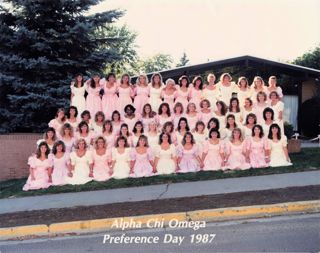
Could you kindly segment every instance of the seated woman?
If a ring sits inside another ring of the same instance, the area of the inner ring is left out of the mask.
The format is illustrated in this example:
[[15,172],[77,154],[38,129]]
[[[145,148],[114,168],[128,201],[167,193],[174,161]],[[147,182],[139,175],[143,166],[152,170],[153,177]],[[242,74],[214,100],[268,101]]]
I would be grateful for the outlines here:
[[45,142],[41,142],[38,146],[36,153],[36,155],[34,156],[29,157],[28,161],[29,169],[29,173],[30,173],[26,183],[23,187],[24,192],[25,191],[39,189],[44,189],[49,187],[52,183],[51,175],[52,171],[52,163],[50,159],[48,159],[48,156],[50,151],[47,143]]

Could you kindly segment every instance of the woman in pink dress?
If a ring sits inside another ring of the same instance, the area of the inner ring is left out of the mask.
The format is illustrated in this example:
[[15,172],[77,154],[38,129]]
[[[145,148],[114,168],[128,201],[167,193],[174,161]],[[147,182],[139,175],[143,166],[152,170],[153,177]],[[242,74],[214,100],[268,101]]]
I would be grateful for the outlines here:
[[92,152],[93,164],[93,180],[98,181],[104,181],[109,180],[113,172],[110,168],[111,162],[112,164],[111,155],[111,149],[107,149],[106,140],[101,136],[99,136],[95,141],[95,148]]
[[241,112],[238,98],[233,97],[233,98],[230,99],[230,104],[229,106],[227,115],[229,114],[233,114],[235,117],[235,121],[236,119],[237,124],[240,124],[239,125],[243,123],[242,113]]
[[65,123],[62,127],[61,129],[59,141],[60,139],[64,144],[65,147],[64,148],[66,153],[70,154],[72,151],[76,140],[74,137],[74,131],[72,127],[69,123]]
[[247,139],[247,157],[249,157],[251,167],[254,168],[263,168],[268,167],[269,159],[268,161],[269,153],[269,147],[267,139],[265,138],[264,137],[263,129],[261,125],[255,125],[252,130],[252,137]]
[[124,122],[121,120],[121,116],[119,112],[118,111],[114,111],[112,114],[111,119],[113,129],[113,133],[116,135],[118,135],[119,134],[121,125]]
[[106,78],[106,82],[103,85],[104,94],[102,97],[102,110],[105,115],[106,119],[111,119],[112,112],[116,110],[119,110],[119,99],[117,95],[118,91],[117,83],[116,82],[116,78],[115,74],[111,73],[109,73]]
[[252,91],[249,85],[248,79],[247,78],[242,76],[243,77],[239,77],[236,89],[235,90],[236,94],[237,92],[237,97],[239,100],[239,104],[241,108],[244,106],[245,100],[246,99],[251,97],[252,95]]
[[135,95],[134,102],[134,106],[138,114],[141,114],[144,104],[146,104],[149,100],[150,92],[150,88],[148,85],[148,79],[146,75],[142,74],[141,73],[137,79],[136,84],[136,86],[134,92],[136,96]]
[[175,145],[177,145],[177,138],[174,131],[174,126],[172,122],[167,122],[163,125],[162,132],[165,133],[166,133],[170,135],[172,143]]
[[229,114],[227,117],[227,120],[226,127],[221,130],[221,138],[225,140],[230,140],[231,136],[232,138],[232,133],[235,128],[239,128],[242,132],[243,131],[241,127],[237,124],[235,120],[235,116],[233,114]]
[[225,160],[226,164],[226,168],[232,170],[245,170],[250,168],[250,164],[246,161],[250,160],[246,156],[247,152],[246,151],[246,145],[242,138],[242,134],[240,129],[239,128],[235,128],[232,132],[231,140],[226,142],[226,155]]
[[178,126],[176,132],[177,141],[177,145],[181,145],[182,140],[185,134],[190,131],[190,130],[187,119],[185,117],[181,117],[179,121]]
[[274,119],[274,112],[270,107],[266,107],[263,112],[263,115],[264,121],[261,125],[263,129],[263,132],[267,134],[269,133],[270,127],[272,124],[276,123]]
[[189,103],[194,103],[196,107],[197,111],[200,111],[200,103],[203,98],[202,90],[203,88],[203,81],[201,77],[202,76],[196,76],[193,80],[192,85],[190,88],[190,99]]
[[251,99],[250,98],[246,98],[244,102],[244,105],[242,109],[241,108],[242,116],[243,120],[246,120],[247,119],[247,115],[251,113],[252,114],[254,114],[253,105],[253,103]]
[[71,89],[71,106],[72,106],[76,107],[79,114],[80,116],[83,111],[84,111],[86,106],[85,95],[86,87],[84,84],[83,75],[81,74],[76,74],[75,80],[71,82],[70,91]]
[[95,115],[97,112],[102,110],[102,106],[100,94],[101,87],[100,84],[100,76],[98,75],[93,75],[92,78],[87,81],[86,82],[86,90],[88,94],[86,98],[86,110],[88,110],[89,111],[91,116]]
[[284,127],[283,116],[284,107],[284,104],[281,100],[280,102],[280,98],[277,92],[276,91],[272,91],[269,96],[270,100],[270,106],[271,108],[274,112],[274,119],[283,131]]
[[207,125],[209,121],[213,116],[213,112],[210,107],[211,105],[210,101],[206,99],[205,99],[201,101],[200,106],[201,107],[200,116],[201,121],[207,126]]
[[184,108],[182,104],[183,103],[178,102],[176,103],[175,104],[173,110],[173,120],[174,128],[176,129],[178,127],[178,123],[180,119],[180,118],[184,116]]
[[125,114],[123,118],[123,122],[127,124],[129,128],[129,131],[132,131],[134,126],[136,123],[136,122],[140,120],[140,114],[135,113],[136,109],[131,105],[127,105],[125,108]]
[[218,119],[220,127],[223,127],[226,123],[226,118],[227,108],[226,104],[222,101],[217,101],[216,106],[216,111],[213,112],[213,117]]
[[186,108],[189,102],[190,95],[189,80],[187,76],[184,75],[180,77],[178,81],[179,86],[176,88],[175,95],[175,103],[180,103],[182,104],[184,108]]
[[179,146],[177,150],[178,156],[178,168],[177,172],[180,173],[196,172],[200,170],[200,168],[203,168],[203,164],[201,159],[197,145],[195,143],[192,133],[188,132],[187,132],[184,137],[182,141],[182,145]]
[[121,115],[124,116],[125,112],[124,111],[125,106],[132,103],[134,95],[134,90],[130,83],[130,76],[127,74],[123,74],[120,81],[120,85],[118,87],[119,100],[118,98],[119,105],[118,108]]
[[76,134],[76,140],[83,139],[85,140],[87,145],[89,148],[90,149],[93,143],[94,133],[90,131],[88,124],[86,122],[82,121],[81,123],[80,121],[78,128],[78,132]]
[[125,137],[128,145],[130,147],[134,146],[133,145],[133,138],[132,134],[129,130],[128,125],[125,123],[124,122],[121,126],[119,135],[117,136],[120,137]]
[[141,135],[143,135],[144,131],[143,124],[141,121],[137,121],[133,128],[132,141],[132,147],[135,147],[138,143],[138,141]]
[[115,142],[115,138],[116,134],[114,132],[113,125],[111,121],[110,120],[106,120],[103,124],[103,128],[101,137],[102,136],[105,140],[106,142],[106,148],[108,149],[112,149],[110,148],[114,147]]
[[203,170],[207,171],[210,170],[222,170],[224,163],[225,158],[224,155],[224,145],[222,141],[220,139],[220,134],[218,130],[214,128],[210,130],[209,134],[209,138],[204,144],[204,146],[202,156],[202,160],[204,165]]
[[161,129],[166,122],[172,122],[173,118],[171,115],[170,108],[168,103],[162,103],[159,108],[158,114],[156,118],[157,124],[158,124],[158,128]]
[[80,118],[78,114],[78,112],[77,107],[73,106],[70,106],[67,113],[67,118],[65,122],[65,123],[69,123],[72,127],[74,130],[75,132],[77,128],[77,127],[80,122],[79,120]]
[[216,78],[214,74],[213,73],[209,73],[207,77],[207,84],[203,90],[203,98],[208,100],[212,106],[211,109],[211,110],[215,110],[215,106],[217,101],[219,101],[220,97],[220,92],[216,84],[215,85]]
[[46,142],[49,148],[49,153],[52,150],[53,146],[57,139],[56,132],[54,128],[50,127],[45,131],[45,132],[42,139],[39,139],[36,143],[38,149],[38,147],[42,142]]
[[176,90],[175,85],[175,83],[173,79],[170,78],[166,80],[166,84],[162,91],[161,95],[163,102],[168,104],[171,112],[173,111],[175,95]]
[[54,128],[57,135],[57,137],[59,137],[60,131],[60,129],[66,121],[66,118],[64,108],[59,108],[57,111],[56,116],[55,118],[51,120],[48,124],[48,126]]
[[28,161],[29,169],[30,174],[25,185],[24,184],[23,189],[24,191],[48,188],[52,183],[51,175],[52,171],[52,163],[50,159],[48,159],[48,156],[50,151],[48,146],[46,142],[41,142],[38,147],[37,150],[36,155],[34,156],[29,157]]
[[246,139],[251,137],[252,135],[252,131],[253,127],[257,124],[257,119],[255,114],[251,113],[249,114],[248,114],[246,119],[245,124],[243,128],[244,138]]
[[51,174],[52,180],[52,185],[63,185],[67,184],[66,179],[68,177],[68,173],[71,168],[70,163],[70,153],[66,153],[66,147],[63,141],[57,141],[54,145],[52,152],[53,153],[49,155],[49,159],[51,159],[52,169],[52,176]]
[[197,145],[199,152],[199,154],[202,154],[203,148],[203,146],[208,136],[207,130],[204,123],[202,121],[198,121],[196,124],[195,129],[193,133],[194,141],[195,139],[195,144]]
[[207,125],[207,130],[209,133],[211,129],[215,129],[219,131],[220,127],[220,123],[218,119],[214,117],[212,117],[209,121]]
[[197,112],[196,105],[193,103],[189,103],[187,107],[186,115],[185,116],[188,121],[188,124],[192,132],[195,128],[195,126],[198,121],[201,120],[201,115]]
[[151,106],[152,110],[157,111],[158,111],[159,107],[162,102],[162,98],[161,97],[163,86],[162,77],[160,73],[154,73],[151,78],[151,82],[149,85],[150,89],[150,93],[149,102],[148,102]]
[[265,92],[259,92],[257,95],[257,103],[255,103],[253,109],[254,109],[254,113],[257,117],[257,122],[258,124],[262,124],[263,122],[263,112],[266,107],[268,107],[267,98],[267,96]]
[[[89,111],[87,110],[86,110],[82,112],[81,117],[81,122],[80,120],[79,124],[83,121],[87,123],[88,125],[90,130],[93,130],[92,123],[91,115]],[[76,130],[77,132],[78,130],[78,124]]]
[[148,139],[148,143],[152,151],[153,155],[155,155],[159,140],[159,134],[157,130],[157,126],[155,121],[151,121],[149,124],[148,128],[147,128],[148,130],[146,134],[146,135]]
[[152,108],[150,104],[148,103],[144,105],[141,117],[141,120],[143,124],[143,128],[146,129],[148,129],[149,123],[156,120],[156,112],[152,111]]
[[136,146],[136,147],[131,150],[131,176],[136,178],[143,177],[147,177],[152,176],[155,171],[154,162],[154,157],[151,148],[149,148],[148,140],[146,136],[145,135],[141,135]]

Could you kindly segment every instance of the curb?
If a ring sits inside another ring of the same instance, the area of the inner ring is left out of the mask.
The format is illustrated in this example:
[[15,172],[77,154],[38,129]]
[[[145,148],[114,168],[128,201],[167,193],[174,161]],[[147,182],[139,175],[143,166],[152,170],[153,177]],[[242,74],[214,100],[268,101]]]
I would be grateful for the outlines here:
[[145,228],[154,228],[149,225],[157,221],[161,223],[160,227],[167,227],[170,221],[174,220],[175,223],[179,221],[192,222],[203,221],[208,222],[232,220],[233,219],[256,218],[303,213],[315,213],[320,212],[320,200],[313,201],[307,201],[291,202],[268,205],[261,205],[212,209],[191,211],[187,212],[168,213],[151,215],[112,218],[56,223],[48,225],[43,224],[37,225],[23,226],[4,228],[0,228],[0,240],[4,240],[16,238],[20,238],[36,236],[55,236],[60,234],[73,233],[79,234],[83,233],[107,231],[122,231],[130,229]]

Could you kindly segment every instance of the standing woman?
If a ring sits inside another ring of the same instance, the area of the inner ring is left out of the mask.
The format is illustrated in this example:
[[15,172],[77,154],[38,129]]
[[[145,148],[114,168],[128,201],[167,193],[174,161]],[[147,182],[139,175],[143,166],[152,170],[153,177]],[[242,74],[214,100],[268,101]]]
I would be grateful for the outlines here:
[[176,131],[177,143],[179,145],[181,145],[182,140],[185,134],[190,131],[190,130],[187,119],[185,117],[181,117],[179,121],[178,126]]
[[127,124],[130,132],[131,131],[132,131],[134,126],[139,119],[140,121],[140,115],[139,115],[136,113],[135,112],[136,110],[137,109],[130,104],[125,106],[125,114],[123,118],[123,122]]
[[159,174],[170,174],[175,173],[175,172],[177,168],[177,163],[176,150],[175,146],[171,142],[171,138],[169,134],[165,133],[161,133],[159,137],[159,144],[157,148],[154,167],[156,168],[155,172]]
[[88,146],[85,140],[81,138],[77,142],[75,146],[76,148],[77,149],[70,154],[71,164],[71,169],[68,174],[68,176],[65,181],[69,184],[75,185],[84,184],[90,181],[92,181],[93,173],[93,165],[92,154],[91,152],[87,150]]
[[102,97],[102,110],[105,115],[106,119],[110,119],[112,114],[114,110],[119,110],[119,100],[117,95],[118,91],[118,89],[116,81],[116,77],[114,73],[109,73],[106,78],[106,82],[103,86],[104,93]]
[[159,140],[159,135],[157,129],[157,125],[155,121],[151,121],[149,124],[148,129],[148,133],[147,131],[146,135],[148,139],[148,142],[154,156],[155,154]]
[[126,139],[127,143],[129,147],[132,147],[133,145],[133,137],[130,131],[129,130],[128,125],[125,123],[124,122],[121,126],[118,138],[120,136],[127,138]]
[[243,140],[241,131],[238,127],[232,130],[231,140],[226,142],[226,155],[225,160],[226,164],[226,168],[232,170],[245,170],[250,168],[250,164],[246,161],[248,161],[246,149],[246,145],[244,141]]
[[261,125],[255,125],[252,130],[252,137],[247,139],[247,157],[249,157],[251,167],[254,168],[263,168],[268,167],[269,159],[269,148],[268,141],[265,137],[264,139],[264,134],[263,129]]
[[69,123],[65,123],[62,127],[60,131],[60,136],[59,140],[63,142],[64,146],[64,149],[66,153],[70,154],[74,146],[76,139],[75,141],[73,128]]
[[151,105],[148,103],[143,106],[142,116],[141,114],[141,120],[143,124],[144,129],[148,129],[149,124],[151,121],[155,121],[156,117],[156,114],[152,109]]
[[270,93],[274,91],[276,92],[279,98],[280,101],[283,97],[283,95],[282,88],[278,86],[277,85],[277,80],[276,76],[270,76],[268,82],[267,92],[268,98],[270,94]]
[[91,79],[87,80],[85,84],[86,90],[88,94],[86,98],[86,111],[87,109],[90,113],[90,115],[95,115],[97,112],[102,110],[102,106],[100,94],[101,87],[100,84],[100,77],[98,74],[94,74]]
[[112,122],[113,132],[115,135],[119,134],[121,125],[124,122],[122,122],[120,113],[118,111],[114,111],[112,114],[111,119]]
[[220,123],[218,119],[213,117],[209,120],[209,121],[207,125],[207,129],[209,133],[211,129],[215,129],[219,131],[220,127]]
[[68,172],[69,172],[71,168],[70,161],[70,153],[66,152],[66,147],[63,141],[57,141],[54,145],[52,152],[53,153],[49,155],[49,159],[51,159],[52,169],[52,176],[51,174],[52,180],[52,185],[64,185],[67,183],[66,180],[68,176]]
[[39,189],[43,189],[47,188],[51,185],[52,181],[51,177],[52,169],[52,163],[50,159],[48,159],[48,156],[50,151],[47,143],[45,142],[41,142],[38,146],[36,153],[36,155],[34,156],[29,157],[28,161],[29,169],[29,173],[30,173],[26,183],[23,187],[23,191],[34,190]]
[[195,143],[192,133],[188,132],[187,132],[184,137],[181,144],[183,144],[178,147],[178,152],[177,150],[178,156],[177,162],[178,164],[178,168],[177,172],[180,173],[196,172],[200,170],[200,168],[203,168],[203,164],[201,159],[199,155],[199,150],[196,144]]
[[75,80],[71,82],[71,87],[70,85],[71,93],[71,106],[73,106],[77,108],[79,115],[84,111],[86,107],[85,94],[86,88],[84,84],[83,75],[79,73],[80,74],[76,74],[75,79]]
[[148,102],[149,100],[150,91],[150,87],[148,85],[148,79],[146,75],[144,74],[140,74],[138,78],[137,77],[136,86],[134,92],[136,96],[135,95],[134,102],[134,106],[136,109],[138,114],[141,114],[144,104]]
[[83,121],[79,123],[78,130],[76,134],[76,140],[80,141],[78,140],[82,139],[85,140],[86,144],[86,148],[90,147],[93,143],[93,139],[94,135],[90,130],[88,124],[85,122]]
[[180,103],[182,104],[184,108],[186,108],[189,102],[190,95],[189,80],[187,76],[184,75],[180,77],[178,81],[178,86],[175,93],[175,103]]
[[192,103],[194,103],[196,107],[197,110],[200,111],[200,103],[203,98],[202,90],[203,88],[203,81],[201,77],[202,76],[196,76],[193,80],[192,84],[193,84],[190,88],[190,99],[189,104]]
[[257,117],[257,122],[258,124],[262,124],[263,122],[263,112],[266,107],[268,107],[267,98],[267,96],[265,92],[258,92],[257,97],[257,101],[254,105],[253,107],[254,113]]
[[156,118],[158,124],[158,128],[161,129],[166,122],[172,122],[173,118],[171,115],[169,104],[164,102],[164,103],[161,104],[159,108],[157,117]]
[[271,101],[270,100],[270,105],[274,112],[275,118],[275,120],[279,125],[282,130],[284,127],[283,118],[284,104],[281,100],[280,102],[280,98],[277,92],[276,91],[272,91],[269,97]]
[[220,126],[224,126],[226,123],[226,118],[227,108],[226,104],[222,101],[217,101],[216,106],[216,111],[214,111],[213,116],[214,117],[218,119],[219,120],[219,124]]
[[38,140],[37,143],[37,147],[39,147],[39,146],[42,142],[46,142],[48,146],[49,149],[49,153],[51,149],[52,150],[54,144],[57,139],[56,132],[54,128],[50,127],[45,131],[43,138]]
[[263,80],[260,76],[255,76],[253,82],[252,86],[251,84],[252,92],[252,99],[255,103],[257,101],[257,97],[258,93],[262,92],[267,93],[267,88]]
[[253,103],[251,99],[250,98],[246,98],[244,102],[244,105],[242,109],[241,110],[242,114],[242,118],[245,120],[246,119],[248,114],[253,114],[254,112],[253,107]]
[[78,112],[77,107],[73,106],[70,106],[67,114],[67,118],[66,123],[68,123],[72,126],[74,130],[76,130],[79,123],[80,123],[79,118],[81,117],[77,118],[78,116]]
[[172,78],[166,80],[166,84],[162,91],[161,96],[163,100],[164,103],[168,103],[171,112],[173,110],[175,95],[176,90],[175,86],[175,82]]
[[132,103],[134,95],[134,90],[132,85],[131,87],[131,83],[130,76],[127,74],[123,74],[120,81],[120,85],[118,87],[119,100],[118,98],[119,106],[119,108],[118,108],[121,115],[124,116],[125,112],[124,111],[125,106]]
[[257,124],[257,119],[255,114],[251,113],[249,114],[248,114],[246,119],[245,124],[243,128],[244,136],[245,139],[250,138],[252,135],[252,131],[253,127]]
[[239,102],[238,98],[233,97],[233,98],[230,99],[230,101],[229,110],[228,110],[231,115],[232,113],[235,117],[235,119],[238,125],[242,124],[243,120],[242,115],[240,108]]
[[247,98],[250,98],[252,95],[252,91],[249,85],[247,78],[242,76],[243,77],[239,77],[237,85],[235,92],[237,93],[237,99],[238,97],[240,107],[243,107],[245,102],[246,97]]
[[65,123],[66,119],[64,108],[59,108],[57,111],[55,118],[51,120],[48,124],[48,126],[54,128],[57,135],[59,138],[60,129],[63,125]]
[[138,178],[141,177],[147,177],[152,176],[155,169],[153,160],[154,160],[153,154],[151,149],[149,146],[147,137],[145,135],[141,135],[137,143],[136,147],[132,149],[131,154],[131,173],[132,177]]
[[180,119],[180,118],[184,116],[184,108],[182,104],[183,103],[178,102],[176,103],[175,104],[173,110],[173,120],[174,128],[176,129],[178,127],[178,123]]
[[131,162],[130,153],[130,149],[127,140],[124,136],[121,136],[117,138],[115,146],[112,150],[112,163],[111,167],[113,171],[113,173],[112,177],[116,179],[119,179],[128,178],[130,173],[130,160]]
[[105,120],[105,114],[101,111],[100,111],[96,113],[94,120],[92,123],[92,129],[95,135],[100,135],[102,134],[102,130],[103,124]]
[[115,139],[116,133],[114,133],[113,125],[111,121],[110,120],[106,120],[103,124],[102,133],[102,137],[105,139],[106,143],[106,148],[109,149],[113,148],[115,143]]
[[220,97],[220,92],[215,83],[216,79],[215,75],[212,73],[210,73],[207,77],[207,81],[208,83],[204,89],[203,90],[203,98],[208,100],[209,101],[211,105],[215,106]]
[[135,123],[132,133],[133,131],[132,140],[132,147],[135,147],[138,143],[138,141],[141,135],[143,135],[144,131],[143,125],[141,121],[137,121],[136,124]]
[[287,143],[287,139],[285,135],[281,135],[281,130],[278,124],[272,124],[270,127],[269,135],[268,135],[270,151],[270,161],[269,165],[272,167],[285,166],[291,166],[292,164],[288,154]]
[[187,107],[186,115],[185,116],[188,121],[189,126],[192,132],[195,128],[196,122],[199,122],[197,121],[201,120],[201,116],[202,115],[198,114],[196,107],[197,108],[195,104],[190,102]]
[[266,107],[263,112],[263,116],[264,122],[263,121],[262,126],[264,133],[269,133],[270,127],[272,124],[277,123],[274,120],[274,112],[270,107]]
[[233,130],[237,128],[241,130],[243,129],[238,128],[238,125],[235,120],[235,116],[233,114],[229,114],[227,117],[227,121],[226,126],[221,132],[222,138],[223,139],[229,140],[232,136]]
[[225,104],[229,104],[230,100],[232,97],[232,93],[235,93],[236,91],[237,86],[236,85],[234,82],[230,82],[232,81],[232,78],[230,74],[228,73],[223,73],[220,78],[220,82],[217,85],[219,89],[220,94],[220,98],[219,100],[223,101]]
[[169,134],[171,138],[172,143],[175,145],[177,145],[177,139],[176,135],[174,131],[174,126],[172,122],[167,122],[163,125],[162,132]]
[[98,181],[104,181],[109,180],[112,174],[112,170],[110,169],[111,161],[111,150],[107,148],[107,144],[105,139],[101,136],[99,136],[95,141],[95,148],[92,153],[93,161],[93,180]]
[[206,125],[207,125],[209,121],[213,116],[213,112],[210,107],[211,105],[211,104],[208,99],[205,99],[200,102],[201,111],[200,112],[200,118],[202,122]]
[[163,84],[162,79],[162,77],[160,73],[154,73],[151,78],[150,90],[150,94],[149,103],[150,104],[152,109],[156,111],[158,110],[161,103],[162,103],[161,96]]
[[224,147],[223,143],[220,139],[220,134],[218,130],[214,128],[210,130],[209,134],[209,138],[204,144],[204,146],[202,156],[202,160],[204,165],[203,170],[207,171],[210,170],[222,170],[224,163],[225,158],[224,155]]

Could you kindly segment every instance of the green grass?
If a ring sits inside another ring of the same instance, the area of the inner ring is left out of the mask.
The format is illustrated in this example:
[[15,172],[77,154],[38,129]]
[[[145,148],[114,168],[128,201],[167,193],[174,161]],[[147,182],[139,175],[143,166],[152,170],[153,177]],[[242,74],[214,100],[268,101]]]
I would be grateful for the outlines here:
[[299,153],[290,155],[293,165],[289,167],[283,167],[259,169],[253,169],[242,171],[232,171],[228,173],[225,173],[221,171],[204,171],[195,173],[191,173],[171,175],[164,175],[145,178],[136,178],[138,179],[131,178],[119,180],[113,179],[103,182],[90,182],[84,185],[80,185],[74,186],[70,185],[60,186],[56,186],[43,190],[30,191],[26,192],[22,191],[22,188],[26,181],[26,179],[19,179],[0,182],[0,198],[8,198],[28,196],[32,196],[58,193],[75,192],[88,191],[129,187],[152,185],[157,184],[181,182],[206,180],[241,177],[284,173],[315,170],[320,170],[320,148],[308,148],[303,150]]

